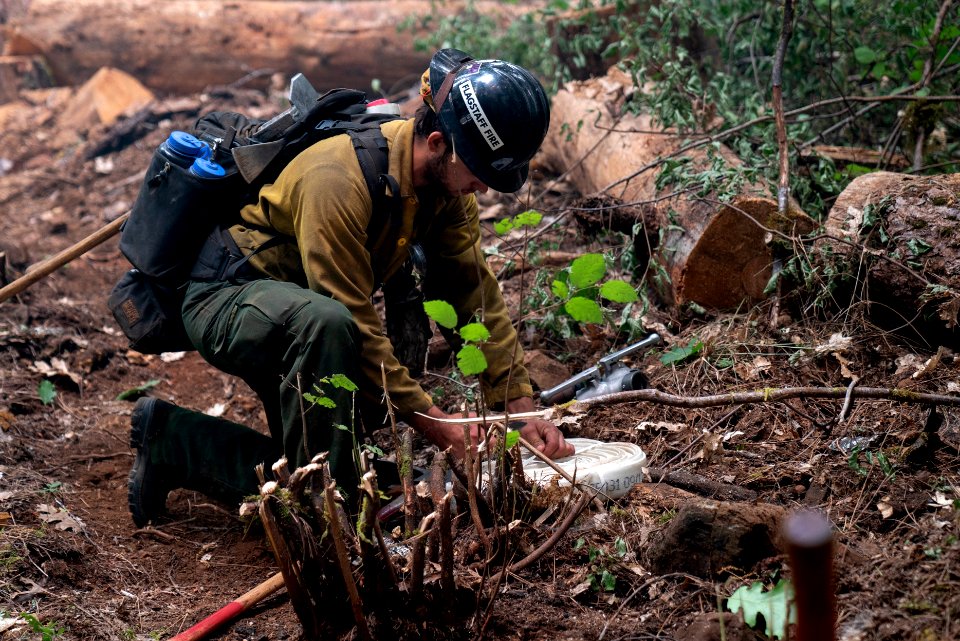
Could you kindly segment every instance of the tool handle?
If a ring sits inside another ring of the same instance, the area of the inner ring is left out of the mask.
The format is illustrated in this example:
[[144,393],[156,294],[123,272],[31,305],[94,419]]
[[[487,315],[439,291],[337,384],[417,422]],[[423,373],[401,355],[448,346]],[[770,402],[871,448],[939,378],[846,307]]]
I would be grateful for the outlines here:
[[183,632],[170,639],[170,641],[198,641],[204,638],[216,629],[235,618],[260,601],[284,586],[284,581],[282,573],[278,572],[265,581],[214,613]]
[[53,256],[29,267],[24,275],[0,289],[0,303],[18,294],[46,276],[117,234],[126,220],[129,216],[129,211],[77,243]]

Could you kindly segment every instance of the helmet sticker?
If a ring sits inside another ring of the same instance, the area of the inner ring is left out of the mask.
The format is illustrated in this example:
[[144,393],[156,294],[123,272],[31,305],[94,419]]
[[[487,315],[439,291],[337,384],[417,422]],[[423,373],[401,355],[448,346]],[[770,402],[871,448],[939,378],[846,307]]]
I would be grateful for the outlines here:
[[465,105],[472,120],[479,130],[483,138],[487,143],[491,150],[495,150],[503,146],[503,142],[487,118],[477,97],[472,81],[466,79],[459,83],[459,89]]

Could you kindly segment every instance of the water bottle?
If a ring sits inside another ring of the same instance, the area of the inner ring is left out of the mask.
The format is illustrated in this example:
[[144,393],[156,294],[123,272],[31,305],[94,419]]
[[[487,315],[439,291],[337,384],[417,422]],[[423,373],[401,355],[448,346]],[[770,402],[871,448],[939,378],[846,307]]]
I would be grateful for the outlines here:
[[203,179],[213,179],[222,178],[226,173],[225,168],[221,165],[213,161],[206,158],[196,158],[191,165],[189,171],[193,175]]
[[186,168],[191,166],[195,160],[209,157],[211,151],[210,147],[194,136],[186,132],[174,130],[160,146],[158,151],[168,160],[173,163]]
[[400,115],[400,106],[396,103],[391,103],[386,99],[379,99],[368,103],[366,107],[366,113],[377,114]]

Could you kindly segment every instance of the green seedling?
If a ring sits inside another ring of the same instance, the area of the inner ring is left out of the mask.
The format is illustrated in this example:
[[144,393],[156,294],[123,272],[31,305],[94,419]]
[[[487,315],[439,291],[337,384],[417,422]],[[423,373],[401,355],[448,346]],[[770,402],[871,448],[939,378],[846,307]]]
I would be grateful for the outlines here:
[[39,383],[37,390],[38,397],[43,405],[50,405],[55,400],[57,393],[55,386],[50,380],[45,379]]
[[796,609],[792,606],[793,600],[793,587],[788,581],[781,579],[771,590],[764,592],[762,583],[758,581],[749,586],[741,586],[730,597],[727,602],[727,609],[732,612],[743,611],[744,620],[750,627],[757,627],[757,616],[762,614],[764,625],[764,632],[768,638],[785,638],[787,625],[796,623]]

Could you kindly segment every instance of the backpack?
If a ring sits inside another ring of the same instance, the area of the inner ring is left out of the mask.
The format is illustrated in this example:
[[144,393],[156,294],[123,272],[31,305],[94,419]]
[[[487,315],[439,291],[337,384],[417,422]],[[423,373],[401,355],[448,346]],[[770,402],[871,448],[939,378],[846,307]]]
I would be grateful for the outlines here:
[[[171,160],[170,149],[163,144],[155,151],[131,213],[121,230],[120,249],[134,268],[126,272],[111,292],[107,303],[133,349],[145,353],[193,350],[183,328],[180,309],[185,286],[200,251],[209,235],[240,220],[239,213],[242,206],[255,201],[262,186],[274,182],[284,167],[296,156],[316,142],[337,135],[350,134],[359,163],[374,204],[371,228],[399,209],[399,185],[388,173],[387,142],[380,130],[380,124],[401,117],[395,113],[379,113],[368,104],[364,92],[348,89],[334,89],[320,96],[301,73],[291,79],[290,108],[264,123],[235,112],[211,112],[198,118],[192,134],[204,144],[208,173]],[[280,243],[269,241],[255,251],[259,251]]]

